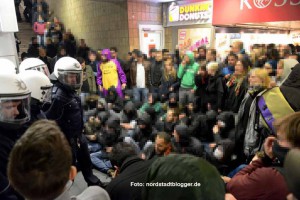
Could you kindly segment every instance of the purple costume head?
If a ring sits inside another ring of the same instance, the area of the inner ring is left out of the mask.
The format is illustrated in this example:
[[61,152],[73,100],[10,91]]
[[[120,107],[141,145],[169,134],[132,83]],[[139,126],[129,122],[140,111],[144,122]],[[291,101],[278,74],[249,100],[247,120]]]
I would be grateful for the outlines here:
[[108,61],[112,59],[110,49],[103,49],[101,53],[101,55],[104,55]]

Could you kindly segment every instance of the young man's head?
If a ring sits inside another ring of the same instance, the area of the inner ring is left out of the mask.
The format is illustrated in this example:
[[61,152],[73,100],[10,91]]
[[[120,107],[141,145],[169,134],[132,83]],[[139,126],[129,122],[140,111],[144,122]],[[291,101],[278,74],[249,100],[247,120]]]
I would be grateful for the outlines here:
[[156,154],[161,156],[166,155],[167,155],[171,152],[172,148],[171,141],[171,136],[168,134],[164,132],[159,132],[156,137],[155,142],[155,150]]
[[117,57],[117,53],[118,51],[116,47],[112,47],[110,48],[111,56],[112,58],[116,59]]
[[86,64],[85,66],[85,61],[82,57],[78,57],[77,60],[80,64],[83,70],[84,68],[85,70]]
[[216,59],[217,53],[215,49],[208,49],[206,55],[206,60],[210,62],[216,61]]
[[238,60],[238,56],[236,54],[232,53],[230,53],[227,58],[228,60],[228,66],[232,66],[233,68],[235,66]]
[[157,50],[155,54],[155,57],[156,61],[162,61],[163,58],[163,54],[161,50]]
[[93,51],[90,51],[88,56],[90,61],[92,62],[96,61],[97,57],[97,52]]
[[27,199],[33,200],[42,199],[46,200],[54,199],[62,193],[68,181],[74,179],[76,175],[76,168],[72,166],[72,155],[70,147],[62,132],[61,131],[54,121],[41,120],[34,123],[16,143],[10,155],[8,167],[8,177],[14,189]]
[[46,51],[45,47],[39,47],[39,56],[42,57],[46,57]]
[[235,41],[231,46],[231,51],[236,54],[239,54],[243,48],[243,42],[241,41]]
[[119,167],[120,168],[126,159],[130,157],[136,156],[138,155],[134,146],[128,143],[122,142],[120,142],[113,146],[111,153],[109,154],[109,158],[112,164],[113,167],[114,165],[117,169],[116,168],[117,172]]
[[206,47],[204,46],[202,46],[198,48],[198,50],[199,58],[205,60],[206,58]]

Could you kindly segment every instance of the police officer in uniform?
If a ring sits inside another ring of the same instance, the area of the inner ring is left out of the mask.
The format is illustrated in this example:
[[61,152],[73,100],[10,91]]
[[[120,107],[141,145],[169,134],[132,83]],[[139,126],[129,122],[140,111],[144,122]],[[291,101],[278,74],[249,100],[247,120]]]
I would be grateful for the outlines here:
[[60,127],[62,131],[65,135],[71,146],[73,155],[73,164],[81,169],[84,178],[88,185],[97,185],[102,186],[101,181],[93,174],[92,169],[92,164],[91,162],[86,139],[82,134],[83,128],[83,115],[80,98],[77,94],[76,90],[80,89],[82,82],[82,69],[80,63],[76,59],[69,57],[63,57],[57,61],[54,68],[54,72],[50,75],[50,79],[51,79],[54,85],[52,89],[52,93],[51,104],[50,108],[45,112],[47,119],[55,120]]
[[[21,80],[19,76],[14,73],[6,73],[0,72],[0,199],[11,200],[19,200],[24,199],[10,186],[7,175],[7,167],[9,155],[15,143],[21,136],[25,132],[27,125],[30,119],[30,93],[25,83]],[[0,61],[0,67],[5,69],[6,65],[2,67],[2,63]]]

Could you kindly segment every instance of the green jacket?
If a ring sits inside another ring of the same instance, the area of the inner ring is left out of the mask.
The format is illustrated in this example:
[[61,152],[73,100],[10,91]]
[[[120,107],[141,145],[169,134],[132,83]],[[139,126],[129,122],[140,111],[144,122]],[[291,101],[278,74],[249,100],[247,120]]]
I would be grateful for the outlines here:
[[192,89],[196,90],[197,88],[194,81],[194,78],[197,73],[199,68],[199,64],[194,60],[194,53],[190,51],[189,51],[185,54],[189,57],[190,61],[191,62],[184,67],[180,64],[179,67],[178,74],[177,74],[179,79],[181,79],[181,87],[183,88]]
[[157,102],[153,105],[148,104],[150,103],[144,103],[140,109],[138,110],[143,113],[144,113],[147,108],[152,107],[155,111],[156,113],[160,113],[162,109],[161,104],[160,102]]
[[[88,81],[90,92],[90,93],[95,94],[96,94],[97,90],[95,79],[94,73],[91,67],[92,66],[86,65],[86,77]],[[78,93],[80,94],[81,93],[81,89]]]

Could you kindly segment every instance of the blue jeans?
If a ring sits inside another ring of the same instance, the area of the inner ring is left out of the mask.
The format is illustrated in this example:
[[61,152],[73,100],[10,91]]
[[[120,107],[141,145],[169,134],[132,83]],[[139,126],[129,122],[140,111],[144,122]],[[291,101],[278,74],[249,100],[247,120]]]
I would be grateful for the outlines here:
[[245,167],[248,165],[242,164],[228,174],[228,177],[233,178],[235,174],[236,174]]
[[90,154],[91,160],[93,164],[96,168],[97,169],[102,172],[105,173],[107,173],[108,170],[112,168],[111,162],[107,158],[103,158],[103,152],[101,151],[97,151],[99,152],[92,153]]
[[143,102],[143,103],[147,102],[148,96],[148,92],[149,92],[147,88],[140,88],[134,87],[133,90],[134,100],[136,101]]
[[88,148],[90,153],[98,152],[101,148],[101,145],[98,143],[92,142],[88,142]]

